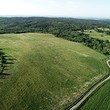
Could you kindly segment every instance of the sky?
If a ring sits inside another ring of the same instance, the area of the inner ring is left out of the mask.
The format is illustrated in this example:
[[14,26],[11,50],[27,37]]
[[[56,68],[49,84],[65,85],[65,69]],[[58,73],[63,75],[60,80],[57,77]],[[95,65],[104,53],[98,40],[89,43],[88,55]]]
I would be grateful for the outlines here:
[[73,17],[78,18],[76,17],[87,18],[110,18],[110,0],[0,0],[0,16],[36,16],[53,17]]

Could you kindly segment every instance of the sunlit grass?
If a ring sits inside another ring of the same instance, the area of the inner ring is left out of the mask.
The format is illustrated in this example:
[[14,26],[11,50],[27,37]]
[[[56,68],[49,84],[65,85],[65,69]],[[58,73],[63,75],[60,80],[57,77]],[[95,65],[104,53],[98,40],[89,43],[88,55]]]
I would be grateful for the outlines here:
[[84,32],[90,35],[90,37],[101,39],[104,40],[109,40],[110,42],[110,35],[104,34],[106,33],[101,33],[97,32],[94,30],[88,30]]
[[11,65],[9,70],[7,72],[11,75],[5,78],[7,79],[0,79],[1,84],[0,85],[0,110],[52,110],[50,109],[57,110],[64,109],[64,107],[74,101],[95,82],[102,77],[107,73],[107,70],[104,61],[106,58],[105,56],[81,44],[68,41],[63,39],[57,38],[52,35],[48,34],[28,33],[26,34],[5,34],[0,35],[0,47],[2,47],[4,52],[8,53],[11,56],[17,60],[15,62],[14,60],[14,65]]

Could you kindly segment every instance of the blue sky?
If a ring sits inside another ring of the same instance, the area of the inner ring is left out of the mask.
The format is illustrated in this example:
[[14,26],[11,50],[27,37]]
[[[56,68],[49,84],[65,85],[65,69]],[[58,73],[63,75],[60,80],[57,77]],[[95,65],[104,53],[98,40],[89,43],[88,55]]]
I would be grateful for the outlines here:
[[20,16],[42,16],[59,17],[79,17],[86,18],[84,17],[95,18],[110,18],[110,0],[0,0],[0,15],[3,16],[7,15]]

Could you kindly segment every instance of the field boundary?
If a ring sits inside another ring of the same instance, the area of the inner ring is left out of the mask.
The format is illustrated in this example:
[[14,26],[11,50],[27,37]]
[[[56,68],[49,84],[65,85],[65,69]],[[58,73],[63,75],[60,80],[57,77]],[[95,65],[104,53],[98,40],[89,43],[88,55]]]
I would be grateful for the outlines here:
[[[103,84],[110,79],[110,73],[109,73],[97,82],[90,88],[79,98],[73,103],[68,107],[64,110],[74,110],[78,108],[91,94],[99,87]],[[107,60],[106,62],[108,67],[109,67],[110,70],[110,60]]]

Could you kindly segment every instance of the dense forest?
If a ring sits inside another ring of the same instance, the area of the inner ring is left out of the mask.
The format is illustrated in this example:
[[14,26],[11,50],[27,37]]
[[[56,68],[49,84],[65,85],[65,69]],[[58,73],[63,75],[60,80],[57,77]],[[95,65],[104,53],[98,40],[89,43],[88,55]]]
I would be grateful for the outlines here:
[[34,32],[38,32],[54,34],[56,37],[60,37],[68,40],[76,42],[80,42],[87,46],[100,52],[106,55],[110,55],[110,42],[108,40],[104,41],[99,39],[93,38],[92,38],[87,34],[84,33],[84,30],[89,30],[93,29],[99,32],[104,32],[108,34],[110,34],[110,31],[104,31],[101,29],[106,28],[110,28],[110,21],[108,20],[90,20],[67,18],[55,18],[35,17],[29,17],[25,18],[19,17],[10,18],[6,17],[8,18],[0,18],[0,34],[11,33],[19,33]]

